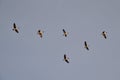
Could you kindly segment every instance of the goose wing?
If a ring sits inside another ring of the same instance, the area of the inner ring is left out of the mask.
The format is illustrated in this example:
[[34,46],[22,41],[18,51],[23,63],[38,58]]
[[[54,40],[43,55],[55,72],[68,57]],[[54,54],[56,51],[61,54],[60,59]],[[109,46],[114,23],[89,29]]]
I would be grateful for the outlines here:
[[64,56],[64,60],[67,58],[65,53]]
[[16,28],[16,24],[14,22],[13,26],[14,30]]
[[15,29],[16,32],[19,33],[18,29]]
[[63,29],[63,32],[66,33],[65,29]]
[[87,48],[87,42],[85,40],[84,44]]
[[69,63],[68,59],[64,60],[68,63]]

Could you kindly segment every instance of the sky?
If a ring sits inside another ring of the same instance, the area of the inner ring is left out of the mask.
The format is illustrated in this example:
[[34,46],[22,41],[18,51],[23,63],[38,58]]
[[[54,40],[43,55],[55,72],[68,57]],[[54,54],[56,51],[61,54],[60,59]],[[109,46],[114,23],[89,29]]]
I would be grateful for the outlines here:
[[[120,80],[120,36],[119,38],[120,30],[120,9],[119,0],[0,0],[0,80]],[[69,58],[70,63],[69,64],[63,61],[63,55],[66,54]],[[18,26],[19,34],[12,30],[14,22]],[[90,50],[88,52],[84,47],[84,41],[87,41]],[[40,28],[44,33],[42,38],[36,33]],[[103,30],[107,32],[107,39],[104,39],[101,34]],[[69,36],[65,37],[63,35],[62,29],[65,29]]]

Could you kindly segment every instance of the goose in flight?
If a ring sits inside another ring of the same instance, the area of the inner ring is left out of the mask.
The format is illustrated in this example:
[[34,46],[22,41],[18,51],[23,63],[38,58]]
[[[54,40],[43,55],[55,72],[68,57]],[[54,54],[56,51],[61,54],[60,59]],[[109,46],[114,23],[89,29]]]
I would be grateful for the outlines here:
[[107,35],[106,37],[107,32],[103,31],[102,34],[105,39],[107,39]]
[[65,53],[64,56],[64,61],[68,63],[69,63],[69,60],[67,59],[69,59],[66,55]]
[[17,33],[19,33],[19,32],[15,23],[13,25],[13,29],[11,29]]
[[43,31],[39,30],[37,31],[39,32],[37,32],[40,37],[42,38],[43,36]]
[[63,29],[63,33],[65,34],[63,34],[66,38],[68,34],[69,33],[64,30],[66,29]]
[[84,46],[88,51],[89,49],[86,41],[84,41]]

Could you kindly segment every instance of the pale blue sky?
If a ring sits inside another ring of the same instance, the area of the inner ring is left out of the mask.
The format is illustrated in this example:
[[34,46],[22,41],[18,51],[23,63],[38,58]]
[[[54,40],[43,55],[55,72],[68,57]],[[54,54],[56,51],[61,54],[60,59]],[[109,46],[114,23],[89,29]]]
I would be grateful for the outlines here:
[[[120,80],[120,36],[119,38],[120,30],[120,9],[119,0],[0,0],[0,80]],[[15,33],[12,29],[14,21],[19,28],[19,34]],[[70,63],[68,64],[63,61],[63,54],[67,54],[70,59]],[[38,29],[44,30],[43,38],[41,39],[37,33]],[[101,35],[101,33],[104,29],[107,33],[107,39],[104,39]],[[90,49],[88,52],[84,47],[84,41],[87,41]],[[63,34],[62,29],[65,29],[69,33],[68,37],[64,37]]]

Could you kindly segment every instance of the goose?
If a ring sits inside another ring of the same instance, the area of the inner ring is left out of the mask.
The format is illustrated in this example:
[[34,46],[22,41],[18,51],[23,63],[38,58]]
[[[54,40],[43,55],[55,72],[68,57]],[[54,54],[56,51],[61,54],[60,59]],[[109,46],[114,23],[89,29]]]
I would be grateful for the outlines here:
[[66,29],[63,29],[63,33],[65,34],[63,34],[66,38],[68,34],[65,30]]
[[69,60],[67,59],[69,59],[66,55],[65,53],[64,56],[64,61],[68,63],[69,63]]
[[42,38],[43,36],[43,31],[39,30],[37,31],[39,32],[37,32],[40,37]]
[[13,29],[11,29],[17,33],[19,33],[19,32],[15,23],[13,23]]
[[108,32],[103,31],[102,34],[105,39],[107,39],[106,33]]
[[86,41],[84,41],[84,46],[88,51],[89,49]]

